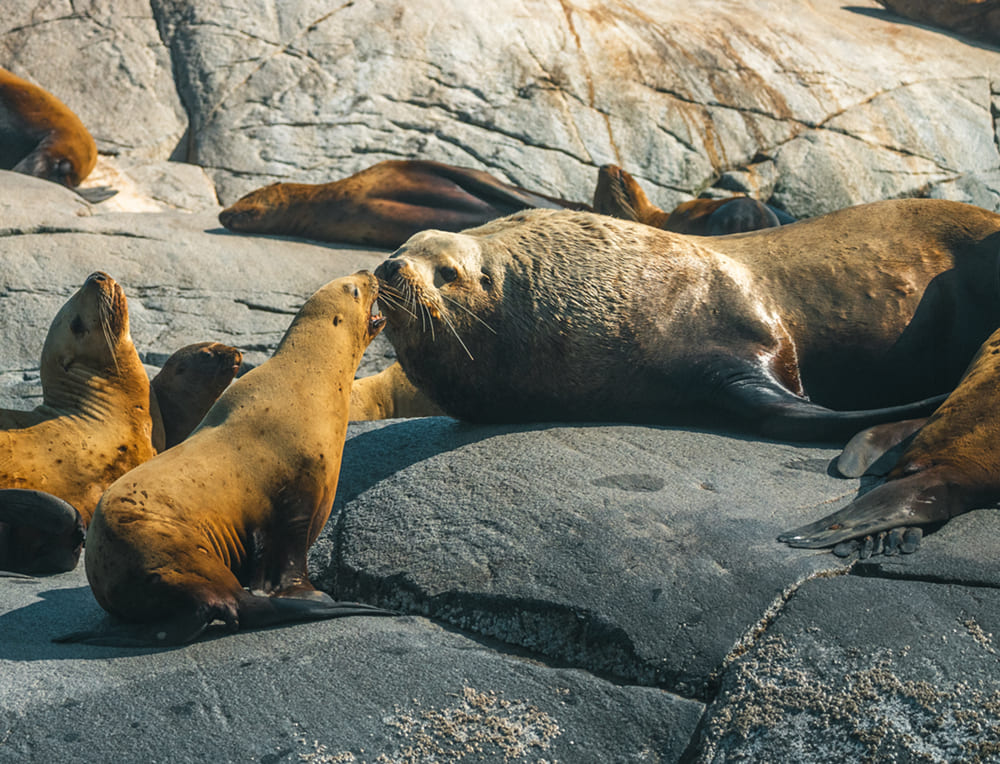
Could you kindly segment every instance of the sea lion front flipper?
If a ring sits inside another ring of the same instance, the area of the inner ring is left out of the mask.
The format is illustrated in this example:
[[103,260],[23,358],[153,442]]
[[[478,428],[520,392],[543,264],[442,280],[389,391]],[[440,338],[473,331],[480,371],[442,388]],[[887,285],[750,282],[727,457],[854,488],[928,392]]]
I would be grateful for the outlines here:
[[289,622],[325,619],[361,615],[400,615],[398,613],[362,603],[335,601],[327,595],[317,591],[315,595],[300,592],[293,596],[262,596],[249,593],[239,598],[238,611],[240,628],[260,628]]
[[858,478],[865,474],[885,475],[898,459],[888,459],[892,464],[882,465],[885,469],[876,469],[871,471],[882,458],[913,435],[927,422],[927,418],[917,418],[871,427],[856,434],[846,445],[836,461],[836,469],[843,477]]
[[[845,541],[870,537],[877,541],[883,532],[943,522],[972,508],[974,502],[960,484],[951,479],[943,469],[932,468],[909,476],[887,482],[858,498],[845,507],[815,522],[781,534],[777,539],[793,547],[810,548],[835,547]],[[899,543],[899,550],[905,553],[913,541],[904,531]],[[862,555],[880,553],[882,548],[867,550],[862,546]]]

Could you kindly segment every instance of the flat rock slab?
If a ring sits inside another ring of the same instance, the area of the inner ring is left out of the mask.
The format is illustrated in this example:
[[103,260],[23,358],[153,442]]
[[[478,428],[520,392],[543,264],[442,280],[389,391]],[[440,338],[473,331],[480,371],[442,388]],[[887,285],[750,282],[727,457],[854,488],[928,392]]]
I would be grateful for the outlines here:
[[620,686],[577,670],[551,668],[498,651],[421,618],[349,618],[212,638],[176,650],[135,650],[49,643],[48,638],[101,618],[82,571],[28,581],[0,579],[0,762],[87,761],[339,762],[474,761],[675,761],[683,753],[704,706],[653,688]]
[[1000,753],[1000,641],[1000,590],[910,581],[874,580],[848,576],[808,582],[792,597],[759,642],[726,671],[719,697],[707,711],[698,761],[996,761]]
[[[145,213],[101,212],[62,186],[15,173],[0,171],[0,325],[5,339],[0,351],[0,406],[29,409],[41,400],[37,371],[46,331],[60,307],[94,270],[105,270],[121,284],[129,301],[131,333],[142,358],[156,368],[176,349],[193,342],[216,341],[240,347],[248,364],[258,364],[270,356],[297,310],[316,289],[334,278],[377,266],[388,253],[349,246],[336,247],[275,237],[234,235],[219,226],[215,211],[192,214],[181,212]],[[395,356],[387,340],[380,337],[373,343],[360,372],[364,375],[380,370]]]
[[857,482],[830,478],[826,471],[835,449],[753,441],[719,434],[637,426],[583,426],[487,427],[462,424],[443,417],[375,425],[352,425],[345,453],[333,520],[310,557],[314,581],[346,598],[358,597],[429,616],[592,670],[663,687],[691,697],[705,697],[719,664],[796,585],[819,572],[842,569],[844,563],[828,553],[789,549],[775,540],[779,532],[825,513],[855,494]]

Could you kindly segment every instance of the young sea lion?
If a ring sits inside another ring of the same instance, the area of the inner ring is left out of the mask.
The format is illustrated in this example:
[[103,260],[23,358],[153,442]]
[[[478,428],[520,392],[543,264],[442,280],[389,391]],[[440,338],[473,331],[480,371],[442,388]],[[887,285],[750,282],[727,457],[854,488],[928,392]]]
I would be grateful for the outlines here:
[[455,231],[478,225],[519,210],[533,207],[587,209],[586,205],[550,197],[505,183],[482,171],[423,160],[395,160],[381,162],[349,177],[325,184],[276,183],[251,192],[219,214],[221,224],[232,231],[297,236],[323,241],[341,242],[394,249],[414,233],[430,228]]
[[[306,553],[328,518],[335,495],[346,432],[351,382],[366,347],[382,328],[384,317],[372,314],[379,287],[371,273],[363,272],[331,282],[315,293],[299,311],[272,358],[242,377],[225,391],[190,437],[118,480],[104,493],[88,532],[85,567],[95,598],[108,613],[139,625],[110,633],[76,633],[60,640],[105,644],[179,644],[196,638],[214,619],[222,619],[231,630],[290,621],[358,614],[382,614],[387,612],[355,603],[337,603],[313,588],[308,578]],[[301,385],[304,377],[318,384]]]
[[[30,411],[0,410],[0,488],[30,489],[54,495],[79,512],[81,525],[85,528],[104,489],[125,472],[153,456],[149,381],[130,336],[127,302],[122,288],[108,275],[98,271],[90,276],[54,317],[43,346],[40,369],[44,403]],[[33,497],[40,504],[39,512],[46,512],[50,502],[39,494],[0,495],[0,524],[6,524],[7,551],[0,545],[0,569],[16,565],[20,553],[11,549],[30,549],[49,544],[79,550],[78,528],[59,518],[55,528],[47,528],[39,515],[31,527],[22,523]],[[42,572],[37,565],[29,567],[34,572]],[[40,542],[40,534],[49,540]]]
[[[1000,329],[984,342],[958,386],[918,431],[882,485],[857,498],[847,506],[818,521],[780,535],[778,539],[794,547],[815,548],[834,547],[840,557],[859,550],[862,557],[880,553],[890,554],[915,552],[922,534],[920,528],[938,524],[976,508],[995,506],[1000,499],[1000,414],[992,415],[1000,385]],[[857,448],[878,442],[885,451],[912,434],[919,421],[882,425],[850,444]]]
[[697,199],[680,204],[669,214],[652,203],[639,184],[627,171],[615,165],[608,164],[599,168],[598,180],[594,195],[593,206],[595,212],[642,223],[661,229],[690,235],[715,236],[757,230],[795,222],[793,218],[782,212],[747,196],[739,196],[721,199]]
[[954,386],[981,342],[1000,324],[997,285],[1000,215],[956,202],[911,199],[858,206],[789,226],[724,237],[690,237],[600,215],[566,211],[531,210],[458,234],[430,230],[416,235],[378,267],[389,335],[406,376],[448,415],[475,421],[613,420],[734,427],[781,439],[843,441],[866,426],[930,413]]
[[242,353],[236,348],[216,342],[202,342],[185,346],[171,355],[151,382],[153,397],[153,445],[160,452],[180,442],[192,432],[219,396],[234,379],[242,362]]

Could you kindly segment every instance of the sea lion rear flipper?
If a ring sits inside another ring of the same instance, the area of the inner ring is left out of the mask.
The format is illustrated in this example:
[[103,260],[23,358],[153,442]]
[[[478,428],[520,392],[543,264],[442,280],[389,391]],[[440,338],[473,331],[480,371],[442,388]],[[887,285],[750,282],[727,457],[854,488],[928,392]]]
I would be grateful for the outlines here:
[[92,204],[96,204],[111,198],[117,194],[118,190],[109,186],[93,186],[89,187],[78,187],[73,189],[79,196]]
[[[885,475],[898,459],[899,447],[920,429],[927,422],[927,418],[917,418],[871,427],[853,436],[836,460],[837,471],[844,477],[857,478],[865,474]],[[894,449],[898,452],[892,457],[885,459],[886,464],[880,466],[876,465]]]
[[362,603],[336,601],[321,592],[316,592],[316,596],[306,598],[300,597],[262,596],[248,593],[240,598],[238,606],[240,628],[259,628],[289,622],[324,619],[360,615],[398,615],[398,613]]
[[[793,547],[810,548],[834,547],[846,541],[871,537],[874,543],[883,543],[883,533],[915,526],[924,526],[943,522],[970,509],[974,503],[966,492],[941,469],[932,468],[906,477],[884,483],[838,511],[818,521],[781,534],[777,539]],[[899,552],[909,552],[906,534],[901,535]],[[882,550],[869,549],[867,554],[876,553]]]
[[22,489],[1,489],[0,494],[0,521],[14,525],[27,526],[50,533],[60,533],[68,531],[81,522],[79,512],[69,504],[56,496],[41,491]]

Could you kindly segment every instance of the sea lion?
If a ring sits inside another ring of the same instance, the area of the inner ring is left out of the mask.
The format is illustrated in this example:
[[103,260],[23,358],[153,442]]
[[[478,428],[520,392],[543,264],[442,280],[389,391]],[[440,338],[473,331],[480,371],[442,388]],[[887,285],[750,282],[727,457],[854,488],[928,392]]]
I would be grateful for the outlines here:
[[[308,578],[306,553],[328,518],[335,495],[346,432],[351,382],[366,347],[382,328],[385,318],[373,313],[379,285],[371,274],[365,271],[330,282],[315,293],[299,311],[271,359],[241,377],[225,391],[193,434],[111,485],[102,498],[88,531],[85,566],[94,596],[106,612],[138,626],[109,633],[77,633],[58,640],[106,644],[180,644],[196,638],[214,619],[222,619],[231,630],[297,620],[386,612],[365,605],[335,602],[313,588]],[[322,384],[300,385],[301,379],[322,380]]]
[[[43,403],[32,411],[0,410],[0,488],[28,489],[54,495],[79,512],[81,525],[85,528],[104,489],[125,472],[153,456],[149,381],[130,336],[127,302],[122,288],[107,273],[93,272],[54,317],[43,346],[40,367]],[[44,542],[69,549],[78,548],[76,527],[59,518],[55,527],[47,528],[41,515],[31,527],[21,524],[33,495],[39,504],[39,512],[46,512],[49,501],[40,494],[21,493],[13,503],[0,496],[0,524],[6,524],[7,548],[31,549],[40,546],[39,534],[60,537],[64,542]],[[7,555],[0,557],[0,568],[18,564]]]
[[762,229],[795,222],[794,218],[770,206],[744,195],[721,199],[697,199],[680,204],[669,214],[652,203],[637,181],[625,170],[615,165],[607,164],[599,168],[598,179],[593,201],[594,212],[641,223],[657,228],[690,235],[716,236]]
[[78,186],[94,168],[97,160],[96,143],[77,115],[52,94],[0,67],[0,169],[12,170],[59,183],[72,188]]
[[349,417],[350,421],[368,421],[392,418],[406,418],[442,415],[441,409],[435,404],[407,378],[399,363],[395,362],[379,373],[353,381],[351,393]]
[[153,396],[153,445],[160,452],[179,443],[192,432],[219,396],[228,386],[236,375],[242,362],[242,353],[236,348],[217,342],[202,342],[185,346],[171,355],[151,382]]
[[425,160],[394,160],[382,162],[344,179],[324,184],[277,183],[255,190],[221,212],[218,218],[225,228],[239,232],[286,235],[323,241],[340,242],[394,249],[416,232],[430,228],[453,231],[475,226],[519,210],[534,207],[588,209],[586,205],[547,196],[505,183],[482,171]]
[[561,420],[614,421],[722,426],[787,440],[843,441],[872,424],[930,414],[956,383],[979,345],[1000,323],[997,287],[1000,215],[957,202],[911,199],[862,205],[792,225],[724,237],[685,236],[605,216],[581,212],[530,210],[460,233],[428,231],[416,235],[377,268],[389,336],[406,376],[448,415],[472,421],[516,422]]
[[[1000,329],[983,344],[957,387],[919,430],[883,483],[826,518],[780,535],[778,539],[794,547],[816,548],[831,547],[842,557],[858,550],[863,558],[878,553],[890,554],[915,552],[922,534],[921,527],[934,526],[973,509],[994,506],[1000,501],[1000,415],[994,416],[1000,379]],[[917,422],[881,425],[875,438],[885,451],[911,434]]]

